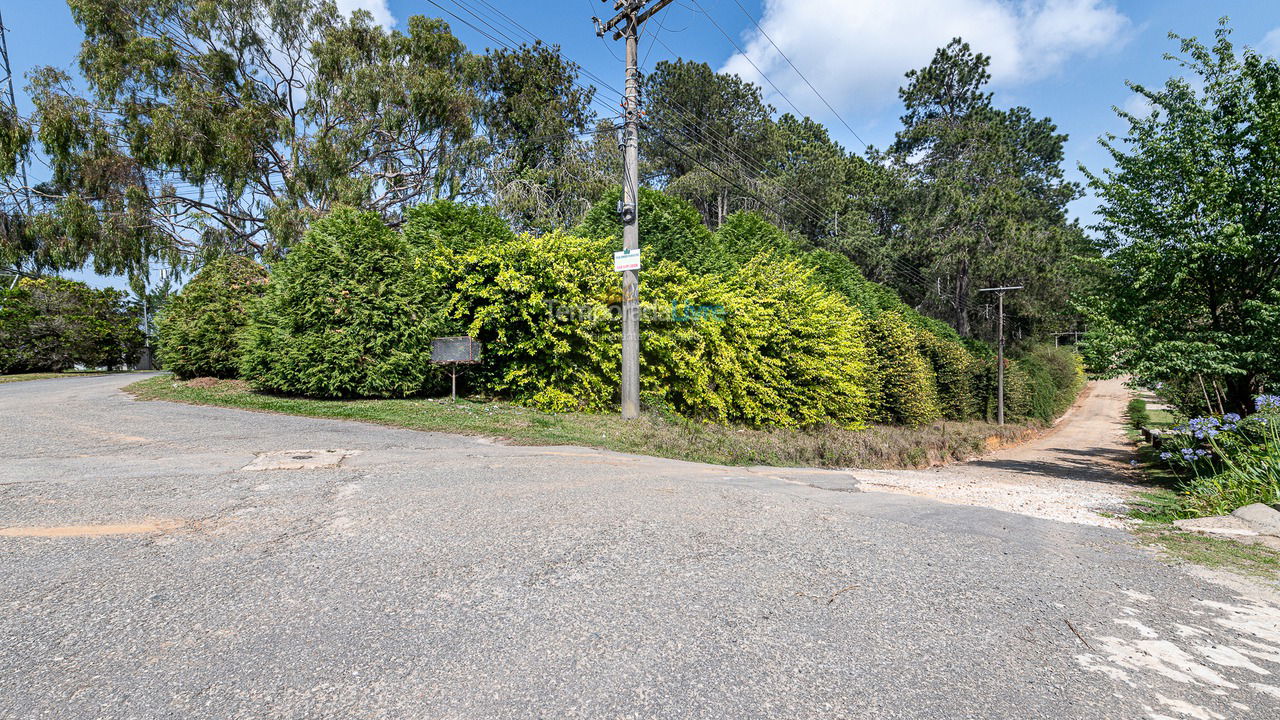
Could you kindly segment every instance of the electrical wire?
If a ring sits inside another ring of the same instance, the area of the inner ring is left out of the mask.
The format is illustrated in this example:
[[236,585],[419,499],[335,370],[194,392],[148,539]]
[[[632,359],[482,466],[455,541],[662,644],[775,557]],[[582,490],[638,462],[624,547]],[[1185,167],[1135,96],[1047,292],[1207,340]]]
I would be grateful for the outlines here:
[[760,33],[774,48],[793,70],[808,86],[832,113],[845,127],[866,149],[868,146],[850,125],[816,88],[774,41],[755,18],[749,13],[739,0],[733,0],[747,17],[755,26]]

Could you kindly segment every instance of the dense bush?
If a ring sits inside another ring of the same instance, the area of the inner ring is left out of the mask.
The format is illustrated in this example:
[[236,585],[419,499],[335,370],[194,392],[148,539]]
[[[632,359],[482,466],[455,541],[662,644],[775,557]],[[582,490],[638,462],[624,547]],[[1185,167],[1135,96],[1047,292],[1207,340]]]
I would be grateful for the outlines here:
[[753,212],[737,212],[726,218],[715,233],[716,239],[714,247],[720,251],[724,260],[720,267],[725,270],[735,269],[744,265],[766,251],[782,256],[795,256],[799,254],[799,247],[785,232],[767,221],[760,214]]
[[1141,398],[1131,398],[1127,405],[1126,414],[1130,425],[1136,429],[1140,429],[1146,426],[1150,423],[1150,417],[1147,408],[1147,402]]
[[[760,425],[799,426],[830,422],[852,425],[867,419],[866,365],[860,314],[810,280],[810,272],[795,261],[764,254],[733,273],[697,276],[675,262],[654,260],[642,275],[642,377],[644,396],[686,417]],[[553,233],[540,237],[520,236],[509,242],[477,246],[458,256],[449,314],[485,345],[484,365],[473,378],[486,389],[546,410],[605,410],[617,402],[620,345],[619,284],[607,258],[614,242]]]
[[978,366],[976,361],[960,343],[945,339],[928,330],[921,330],[916,333],[920,351],[932,367],[936,386],[939,409],[943,417],[953,420],[964,420],[976,416],[979,410],[975,389],[975,375]]
[[[726,261],[717,237],[704,226],[696,209],[684,201],[641,186],[639,196],[638,221],[642,253],[647,268],[662,260],[676,261],[697,274],[724,269]],[[609,246],[612,250],[621,249],[622,226],[617,210],[622,188],[615,188],[589,211],[574,233],[585,237],[614,239]]]
[[1026,416],[1050,422],[1071,407],[1084,383],[1083,363],[1079,355],[1069,348],[1039,345],[1032,348],[1018,360],[1018,364],[1028,378],[1030,385],[1028,389],[1029,405]]
[[443,200],[411,208],[406,212],[402,230],[404,237],[415,249],[424,254],[436,252],[443,248],[464,251],[478,245],[509,241],[516,237],[504,220],[487,207],[462,204]]
[[224,378],[238,377],[244,334],[251,307],[264,292],[267,282],[267,271],[259,264],[240,256],[224,256],[209,262],[168,303],[156,320],[159,359],[165,369],[184,379],[205,376]]
[[875,370],[876,419],[882,422],[900,423],[914,425],[929,423],[941,417],[935,377],[930,364],[920,352],[918,333],[899,313],[884,312],[870,321],[870,342]]
[[620,302],[620,286],[610,262],[611,242],[554,232],[540,237],[521,235],[503,243],[478,244],[463,253],[435,259],[453,269],[452,279],[446,280],[445,290],[449,295],[448,316],[468,334],[484,343],[483,364],[471,379],[490,391],[548,411],[603,410],[613,404],[618,385],[620,346],[619,326],[612,319],[610,305]]
[[863,314],[812,280],[812,271],[796,260],[766,252],[717,280],[705,278],[698,282],[675,283],[659,275],[646,281],[645,292],[676,307],[668,321],[660,315],[645,333],[646,372],[654,375],[671,406],[686,416],[760,426],[809,426],[827,422],[853,427],[871,418],[870,371]]
[[54,277],[22,279],[14,288],[0,291],[0,373],[39,372],[56,372],[71,369],[78,365],[94,368],[125,366],[137,357],[144,340],[136,317],[130,312],[124,292],[113,289],[94,289],[83,283]]
[[424,281],[420,260],[401,235],[387,228],[375,214],[341,207],[315,223],[283,261],[275,265],[265,293],[252,312],[241,371],[256,389],[315,397],[402,396],[421,391],[435,376],[429,361],[431,341],[438,321],[436,314],[441,303]]

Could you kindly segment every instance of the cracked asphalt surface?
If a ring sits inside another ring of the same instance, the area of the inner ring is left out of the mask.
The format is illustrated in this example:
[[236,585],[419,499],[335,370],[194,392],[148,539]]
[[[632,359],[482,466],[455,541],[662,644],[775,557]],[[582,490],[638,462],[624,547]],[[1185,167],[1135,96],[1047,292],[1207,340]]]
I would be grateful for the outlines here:
[[[133,400],[118,390],[136,375],[0,384],[0,718],[388,718],[559,717],[1000,718],[1271,718],[1280,716],[1280,605],[1267,589],[1169,565],[1116,529],[1066,523],[901,495],[857,491],[857,473],[700,465],[578,448],[509,447],[478,439],[344,422]],[[357,449],[336,468],[245,470],[262,452]]]

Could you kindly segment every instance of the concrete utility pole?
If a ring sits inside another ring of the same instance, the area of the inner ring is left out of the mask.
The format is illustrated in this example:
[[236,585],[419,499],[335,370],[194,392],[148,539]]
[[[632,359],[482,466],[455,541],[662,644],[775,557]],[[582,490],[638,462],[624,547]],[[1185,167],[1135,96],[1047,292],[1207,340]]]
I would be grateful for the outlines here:
[[638,282],[639,260],[638,198],[638,141],[639,105],[638,34],[642,23],[675,0],[659,0],[648,8],[651,0],[615,0],[613,8],[619,12],[605,23],[594,17],[598,37],[613,29],[614,40],[626,37],[626,86],[624,100],[624,158],[623,201],[619,210],[623,228],[623,252],[615,255],[615,268],[622,273],[623,304],[622,309],[622,363],[621,406],[623,419],[636,419],[640,414],[639,391],[639,297]]
[[977,292],[993,292],[997,294],[998,300],[998,424],[1003,425],[1005,421],[1004,384],[1004,350],[1005,346],[1004,329],[1003,298],[1006,292],[1023,289],[1023,286],[1006,286],[1008,287],[989,288],[981,289]]

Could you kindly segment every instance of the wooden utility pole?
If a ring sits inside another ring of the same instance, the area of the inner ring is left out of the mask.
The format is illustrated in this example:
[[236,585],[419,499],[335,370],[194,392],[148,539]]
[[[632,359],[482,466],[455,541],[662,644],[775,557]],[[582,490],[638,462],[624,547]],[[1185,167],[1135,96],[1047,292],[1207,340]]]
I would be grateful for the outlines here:
[[1004,350],[1005,346],[1004,329],[1003,298],[1006,292],[1023,289],[1023,286],[1006,286],[1008,287],[989,288],[981,289],[977,292],[995,292],[998,298],[998,424],[1003,425],[1005,421],[1004,384]]
[[638,34],[643,23],[674,0],[659,0],[650,6],[651,0],[615,0],[613,8],[619,12],[605,23],[594,17],[599,37],[612,30],[614,39],[626,38],[626,85],[624,99],[624,158],[623,201],[619,211],[623,227],[623,253],[615,255],[615,268],[622,272],[623,303],[622,308],[622,361],[621,410],[624,419],[634,419],[640,415],[639,390],[639,355],[640,349],[638,272],[639,268],[638,191],[638,142],[639,106]]

